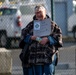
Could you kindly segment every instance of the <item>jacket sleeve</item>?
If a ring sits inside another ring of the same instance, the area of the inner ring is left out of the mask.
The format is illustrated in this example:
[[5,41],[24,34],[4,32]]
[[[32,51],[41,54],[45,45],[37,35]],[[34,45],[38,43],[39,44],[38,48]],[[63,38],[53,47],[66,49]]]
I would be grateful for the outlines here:
[[19,47],[22,49],[23,49],[25,44],[24,39],[24,34],[23,36],[24,29],[22,29],[21,34],[21,38],[19,43]]
[[19,45],[19,47],[23,49],[25,45],[26,44],[31,42],[30,38],[31,36],[30,29],[31,31],[32,26],[32,22],[30,22],[26,27],[22,29],[21,34],[21,39]]
[[[53,43],[57,48],[58,46],[58,48],[63,46],[62,37],[62,32],[60,28],[56,23],[52,22],[51,29],[52,27],[52,32],[50,36],[51,39],[51,36],[54,43]],[[52,42],[51,40],[50,42]],[[50,40],[50,39],[49,38],[49,40]]]

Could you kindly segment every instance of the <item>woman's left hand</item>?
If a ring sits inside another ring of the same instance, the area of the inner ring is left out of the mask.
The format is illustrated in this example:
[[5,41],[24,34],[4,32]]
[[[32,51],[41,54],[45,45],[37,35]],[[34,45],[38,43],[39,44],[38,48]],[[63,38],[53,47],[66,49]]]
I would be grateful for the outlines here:
[[40,40],[40,44],[44,45],[48,42],[48,38],[47,37],[43,37],[41,41]]

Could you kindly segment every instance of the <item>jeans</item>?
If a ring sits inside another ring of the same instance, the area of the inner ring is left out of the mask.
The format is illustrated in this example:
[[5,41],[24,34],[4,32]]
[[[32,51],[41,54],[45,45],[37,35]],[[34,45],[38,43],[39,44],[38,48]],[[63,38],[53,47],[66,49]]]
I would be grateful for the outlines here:
[[51,64],[48,64],[44,65],[44,71],[43,75],[54,75],[55,73],[55,67],[56,57],[56,53],[54,56],[54,59]]
[[55,65],[56,57],[56,53],[54,56],[54,59],[52,63],[51,64],[39,65],[33,65],[33,66],[29,68],[23,67],[23,75],[54,75],[55,71]]
[[30,68],[23,67],[23,75],[33,75],[33,71],[31,66]]
[[33,66],[29,68],[23,67],[23,75],[43,75],[42,72],[42,65],[37,65]]

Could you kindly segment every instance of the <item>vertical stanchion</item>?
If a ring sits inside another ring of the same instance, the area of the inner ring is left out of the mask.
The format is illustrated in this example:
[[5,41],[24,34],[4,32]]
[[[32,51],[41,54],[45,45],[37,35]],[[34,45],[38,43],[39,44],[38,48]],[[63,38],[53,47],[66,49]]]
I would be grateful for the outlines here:
[[51,17],[54,22],[54,0],[51,0]]
[[75,75],[76,75],[76,48],[75,50]]

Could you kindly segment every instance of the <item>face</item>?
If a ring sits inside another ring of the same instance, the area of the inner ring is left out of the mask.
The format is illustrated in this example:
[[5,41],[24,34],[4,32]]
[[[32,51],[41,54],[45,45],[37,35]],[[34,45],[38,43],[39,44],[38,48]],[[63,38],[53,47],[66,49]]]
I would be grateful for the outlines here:
[[44,9],[40,9],[42,10],[39,10],[35,12],[36,18],[36,19],[41,20],[45,19],[46,15],[46,11]]

